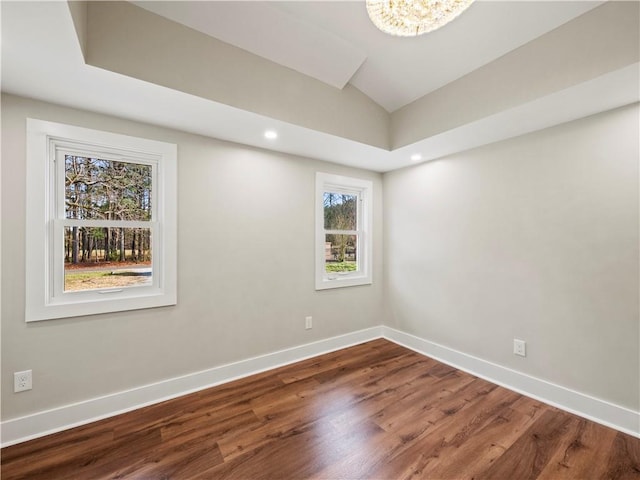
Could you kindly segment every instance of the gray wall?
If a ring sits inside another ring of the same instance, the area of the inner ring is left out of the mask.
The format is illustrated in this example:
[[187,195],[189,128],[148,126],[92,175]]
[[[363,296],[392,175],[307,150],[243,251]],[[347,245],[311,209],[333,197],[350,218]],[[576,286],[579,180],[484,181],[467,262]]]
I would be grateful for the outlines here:
[[[385,270],[391,326],[434,342],[637,411],[640,406],[639,295],[639,113],[637,104],[384,175]],[[513,337],[527,340],[528,354],[526,359],[512,355]]]
[[[281,154],[7,95],[2,95],[2,420],[142,385],[381,324],[383,320],[381,189],[381,175],[303,158]],[[178,270],[178,306],[28,324],[24,323],[25,206],[25,118],[30,117],[149,138],[178,144]],[[316,171],[363,177],[374,181],[374,245],[374,285],[318,292],[314,291],[314,192]],[[33,368],[34,390],[18,394],[13,394],[13,372]],[[314,316],[314,329],[304,330],[304,315]]]

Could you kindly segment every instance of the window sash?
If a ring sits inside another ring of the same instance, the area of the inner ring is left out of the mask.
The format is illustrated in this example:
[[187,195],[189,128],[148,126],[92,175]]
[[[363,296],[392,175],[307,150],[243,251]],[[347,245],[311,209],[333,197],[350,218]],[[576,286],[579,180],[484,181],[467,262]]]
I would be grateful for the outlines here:
[[[158,247],[158,232],[157,211],[155,199],[157,187],[157,161],[149,156],[139,156],[117,152],[107,151],[95,146],[66,141],[52,143],[52,150],[54,162],[53,179],[56,202],[52,225],[52,242],[49,242],[50,256],[52,263],[51,271],[53,275],[51,290],[53,299],[66,299],[91,297],[96,294],[115,293],[135,288],[140,292],[145,289],[150,290],[158,288],[160,275],[152,275],[152,281],[150,285],[142,286],[127,286],[111,288],[74,291],[65,291],[65,267],[64,258],[65,254],[64,235],[64,227],[109,228],[140,228],[151,229],[151,251],[155,252]],[[66,155],[135,164],[152,166],[151,191],[151,220],[144,220],[70,219],[66,218]],[[159,268],[158,256],[152,254],[151,266],[152,272],[156,272]]]
[[[65,221],[55,221],[54,226],[53,237],[54,241],[50,243],[51,247],[50,257],[52,260],[53,265],[52,269],[53,273],[52,298],[54,300],[68,301],[73,298],[84,299],[94,298],[98,295],[103,295],[107,293],[117,293],[134,288],[139,293],[143,293],[146,291],[152,291],[160,286],[160,275],[161,267],[159,263],[154,246],[155,240],[158,230],[158,225],[149,223],[142,227],[124,227],[127,228],[145,228],[151,230],[151,283],[147,285],[136,285],[107,288],[99,288],[88,290],[79,290],[67,291],[64,289],[66,273],[64,259],[65,255],[64,234],[65,227],[70,226],[87,226],[85,225],[70,225]],[[100,224],[100,227],[106,228],[108,227]],[[91,227],[95,226],[93,221]]]
[[[356,237],[356,260],[355,258],[356,269],[351,271],[335,272],[329,272],[325,269],[328,263],[326,257],[323,257],[323,279],[327,281],[333,281],[341,277],[357,277],[362,275],[363,268],[362,253],[362,244],[361,240],[362,238],[361,234],[354,233],[350,234]],[[325,236],[329,234],[335,234],[333,233],[326,233]],[[343,233],[334,233],[340,235]]]
[[328,229],[324,228],[324,236],[329,235],[351,235],[356,236],[356,270],[348,272],[327,272],[326,267],[327,261],[324,257],[324,264],[325,266],[323,276],[324,280],[334,281],[339,277],[350,277],[361,276],[363,268],[361,254],[362,248],[361,239],[364,234],[362,227],[362,198],[364,193],[362,189],[346,187],[341,185],[324,184],[323,199],[325,194],[330,193],[328,194],[348,195],[356,197],[356,229]]
[[75,149],[65,148],[60,148],[57,143],[52,142],[51,151],[52,158],[54,161],[54,173],[51,187],[55,193],[56,200],[52,217],[58,219],[66,219],[66,209],[65,158],[66,155],[90,158],[98,158],[102,160],[118,161],[118,162],[152,166],[151,189],[151,221],[157,221],[159,217],[159,208],[161,208],[157,201],[158,179],[158,162],[157,158],[153,158],[149,155],[138,154],[134,155],[127,155],[123,154],[115,155],[107,153],[90,145],[85,148],[80,144],[74,143]]

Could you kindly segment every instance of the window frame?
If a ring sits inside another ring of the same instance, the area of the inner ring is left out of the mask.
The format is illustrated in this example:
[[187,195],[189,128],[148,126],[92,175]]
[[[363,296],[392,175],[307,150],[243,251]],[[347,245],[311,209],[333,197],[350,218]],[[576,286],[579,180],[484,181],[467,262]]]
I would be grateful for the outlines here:
[[[27,133],[26,276],[25,321],[29,322],[173,305],[177,304],[177,146],[173,144],[52,122],[27,118]],[[150,285],[71,291],[64,291],[64,227],[82,223],[88,225],[151,229],[152,281]],[[90,220],[66,219],[64,205],[65,200],[64,159],[65,154],[148,165],[152,166],[152,221]]]
[[[372,234],[373,212],[372,204],[373,194],[373,182],[368,180],[320,172],[316,172],[315,204],[315,258],[315,289],[320,290],[353,286],[373,284],[372,267]],[[356,253],[356,259],[358,267],[356,271],[331,274],[326,272],[325,243],[327,234],[337,234],[356,235],[357,240]],[[343,230],[325,229],[324,220],[324,192],[353,195],[357,196],[357,219],[356,230]]]

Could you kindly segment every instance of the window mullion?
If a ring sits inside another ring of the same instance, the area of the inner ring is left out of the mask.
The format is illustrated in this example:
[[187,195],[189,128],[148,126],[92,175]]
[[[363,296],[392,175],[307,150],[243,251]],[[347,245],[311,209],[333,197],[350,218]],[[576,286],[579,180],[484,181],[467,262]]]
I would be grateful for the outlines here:
[[152,228],[156,227],[158,222],[150,221],[111,220],[93,220],[71,219],[63,219],[56,221],[64,226],[73,227],[102,228]]
[[325,235],[357,235],[361,233],[361,231],[359,230],[324,230]]

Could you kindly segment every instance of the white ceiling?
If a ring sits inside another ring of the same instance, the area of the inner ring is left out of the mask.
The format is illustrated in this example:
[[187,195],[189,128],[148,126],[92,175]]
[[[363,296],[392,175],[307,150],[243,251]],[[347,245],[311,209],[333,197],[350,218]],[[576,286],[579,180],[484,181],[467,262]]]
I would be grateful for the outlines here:
[[441,29],[423,36],[411,38],[400,38],[381,33],[368,19],[364,1],[303,1],[281,2],[228,1],[194,2],[138,1],[134,4],[216,38],[339,88],[350,83],[388,111],[392,112],[484,65],[599,5],[604,2],[562,1],[478,1],[453,22]]
[[[88,65],[84,61],[66,2],[2,2],[2,90],[9,93],[268,149],[383,172],[411,165],[411,154],[420,153],[425,161],[627,104],[638,100],[638,63],[573,87],[395,150],[390,151],[295,125]],[[306,72],[332,85],[348,81],[391,109],[446,83],[539,34],[596,5],[590,2],[478,2],[464,15],[444,29],[417,39],[401,39],[383,35],[368,23],[362,2],[250,2],[241,7],[248,25],[257,25],[272,12],[283,21],[278,33],[268,34],[269,42],[244,28],[251,50],[273,42],[296,43],[292,48],[264,48],[263,56],[275,49],[281,63],[305,61],[307,51],[311,60],[296,66],[301,70],[314,63],[317,72]],[[178,2],[165,5],[189,18],[206,17],[218,7],[234,13],[236,6],[214,2]],[[268,127],[277,129],[280,137],[274,141],[265,140],[263,133]],[[243,28],[227,28],[233,35]],[[151,8],[161,8],[160,4],[144,5]],[[341,55],[340,61],[333,62],[334,55]],[[314,27],[300,31],[303,24]],[[232,24],[226,16],[224,24]],[[506,27],[513,20],[516,26]]]

